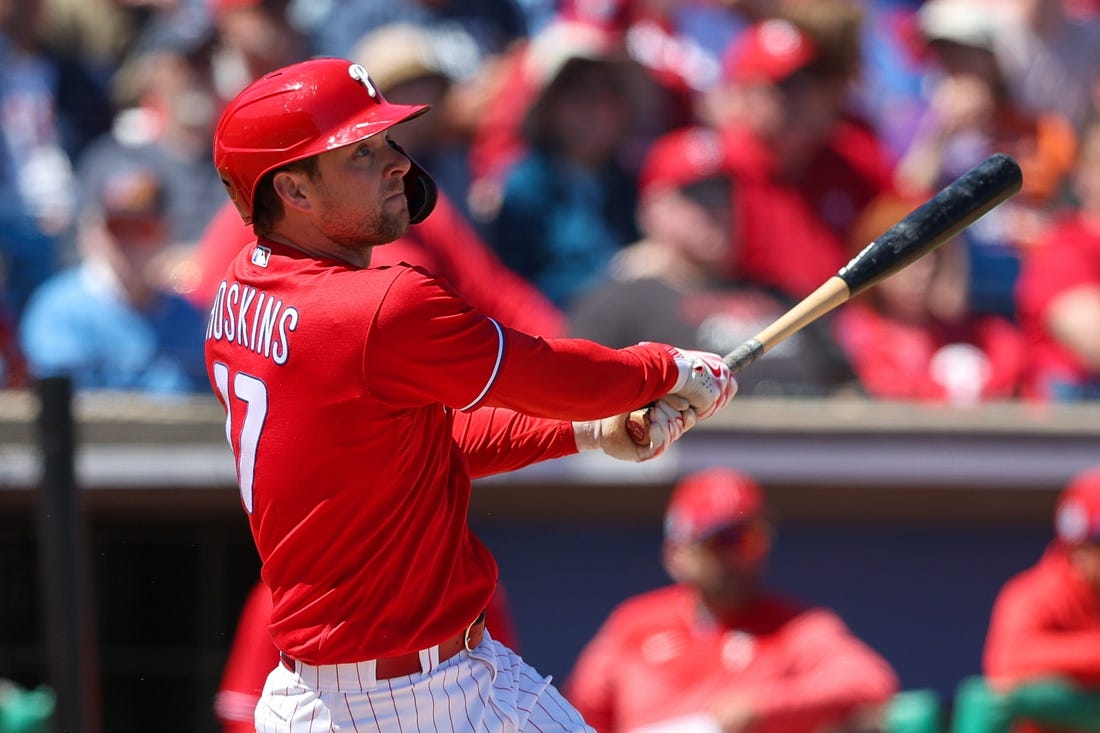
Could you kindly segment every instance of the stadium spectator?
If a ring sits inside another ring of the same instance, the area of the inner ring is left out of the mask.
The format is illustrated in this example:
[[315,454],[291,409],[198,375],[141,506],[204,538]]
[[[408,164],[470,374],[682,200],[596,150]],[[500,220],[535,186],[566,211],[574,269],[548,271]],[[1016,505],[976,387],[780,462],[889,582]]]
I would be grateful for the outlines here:
[[212,56],[213,83],[219,99],[230,100],[249,83],[266,73],[309,56],[309,41],[289,20],[287,10],[290,0],[208,0],[216,36]]
[[602,280],[612,255],[637,237],[634,217],[636,180],[623,159],[631,136],[635,85],[645,79],[640,67],[624,58],[619,37],[594,26],[563,22],[547,27],[531,44],[525,57],[540,80],[540,92],[526,113],[522,134],[527,149],[506,174],[499,207],[488,226],[486,238],[505,264],[537,286],[557,307],[565,307],[578,293]]
[[618,606],[582,652],[564,688],[567,697],[599,733],[677,731],[720,733],[812,733],[880,729],[883,708],[897,690],[897,680],[888,663],[853,635],[837,615],[824,607],[810,608],[765,588],[764,575],[775,527],[761,491],[753,480],[731,469],[714,468],[685,477],[674,489],[664,520],[663,566],[677,584],[635,596]]
[[[1027,356],[1021,333],[1013,323],[1001,316],[971,313],[967,305],[967,257],[961,242],[957,238],[880,283],[837,312],[835,321],[836,337],[851,362],[865,391],[871,396],[886,399],[924,400],[966,404],[992,399],[1005,399],[1017,396],[1023,381]],[[854,231],[858,242],[870,242],[916,207],[899,198],[891,203],[881,199],[868,212]]]
[[98,188],[97,200],[86,208],[78,224],[77,242],[82,261],[50,278],[33,293],[20,325],[21,343],[35,377],[69,375],[77,389],[119,389],[165,394],[206,391],[207,386],[202,347],[205,318],[186,301],[169,290],[162,282],[161,262],[168,242],[164,184],[157,171],[118,160]]
[[1066,401],[1100,399],[1100,121],[1099,117],[1084,130],[1079,155],[1072,178],[1076,204],[1067,211],[1026,250],[1017,293],[1021,322],[1027,336],[1031,354],[1027,393],[1036,399]]
[[78,161],[78,184],[83,196],[93,198],[103,179],[120,160],[129,160],[157,172],[164,188],[169,242],[182,247],[193,245],[224,201],[224,189],[211,163],[213,124],[220,105],[213,87],[211,60],[214,36],[208,24],[190,25],[167,18],[148,26],[137,47],[127,56],[115,78],[116,96],[120,109],[111,132],[93,142]]
[[1022,248],[1030,245],[1046,220],[1048,206],[1062,191],[1075,154],[1076,136],[1067,118],[1050,110],[1033,117],[1018,107],[1008,93],[1007,81],[997,64],[993,41],[997,26],[995,9],[980,0],[929,0],[918,12],[920,27],[935,61],[929,76],[929,105],[910,146],[896,167],[900,189],[917,196],[939,189],[997,150],[1012,155],[1023,168],[1023,191],[1012,200],[989,214],[963,234],[971,262],[970,309],[1016,318],[1014,293]]
[[308,35],[311,44],[318,54],[326,56],[350,57],[363,35],[383,26],[394,23],[409,23],[430,29],[446,40],[443,55],[447,60],[449,70],[456,79],[464,79],[479,72],[481,66],[503,51],[512,43],[527,36],[526,18],[516,0],[405,0],[401,2],[390,0],[290,0],[290,14]]
[[[1017,723],[1013,733],[1083,733],[1096,730],[1097,715],[1100,710],[1100,469],[1092,468],[1078,473],[1068,482],[1058,499],[1055,516],[1055,537],[1036,565],[1009,579],[999,592],[993,607],[983,657],[983,675],[993,694],[984,702],[993,709],[984,711],[988,720]],[[986,730],[1009,730],[991,725]]]
[[38,1],[0,0],[0,118],[0,222],[0,280],[2,284],[3,308],[18,320],[31,291],[50,275],[57,266],[58,237],[70,226],[74,208],[71,160],[63,146],[59,97],[59,64],[39,47],[34,32],[40,6]]
[[[572,335],[619,347],[643,341],[676,341],[717,353],[727,353],[757,333],[793,305],[789,298],[754,283],[722,276],[723,265],[736,259],[732,204],[734,197],[719,135],[711,129],[695,127],[672,132],[654,142],[641,169],[637,218],[644,237],[616,255],[610,268],[612,280],[580,298],[570,312]],[[761,395],[823,395],[855,380],[825,321],[820,321],[792,336],[769,353],[767,366],[738,375],[740,394]]]
[[701,114],[721,130],[727,146],[736,185],[738,209],[738,234],[743,248],[737,261],[727,264],[730,276],[741,275],[799,298],[809,293],[850,258],[846,249],[850,231],[861,211],[875,198],[892,192],[892,173],[881,144],[869,127],[847,115],[844,106],[848,70],[839,75],[829,60],[846,56],[835,49],[823,54],[805,31],[785,20],[771,19],[755,24],[733,42],[724,57],[724,81],[705,97]]
[[562,45],[583,43],[586,37],[606,36],[608,45],[617,45],[621,54],[638,64],[647,83],[634,85],[634,150],[626,166],[635,171],[644,148],[660,134],[695,122],[693,96],[715,84],[720,72],[719,53],[740,25],[737,10],[717,3],[690,3],[680,0],[613,0],[609,1],[567,0],[528,42],[515,44],[495,67],[484,104],[484,113],[477,121],[471,143],[470,166],[472,175],[471,208],[477,219],[491,219],[498,209],[502,179],[529,146],[521,134],[524,116],[537,97],[544,81],[537,60]]
[[1100,75],[1100,16],[1093,10],[1091,15],[1071,14],[1068,0],[1010,0],[995,4],[985,3],[985,13],[995,12],[1004,18],[995,28],[994,46],[999,66],[1003,72],[1008,91],[1023,111],[1036,117],[1049,113],[1057,113],[1067,118],[1078,131],[1088,119],[1092,89]]
[[35,376],[68,375],[80,390],[126,390],[160,394],[199,392],[207,390],[206,370],[202,358],[202,339],[207,319],[163,283],[163,258],[168,242],[163,180],[155,170],[119,161],[98,186],[96,202],[88,206],[79,221],[77,239],[82,261],[46,281],[33,293],[20,325],[21,344]]
[[862,4],[866,14],[862,24],[861,54],[863,59],[860,76],[855,83],[855,104],[869,120],[881,138],[891,161],[897,161],[912,142],[917,123],[926,105],[923,89],[929,61],[925,43],[919,32],[916,17],[921,0],[871,0]]

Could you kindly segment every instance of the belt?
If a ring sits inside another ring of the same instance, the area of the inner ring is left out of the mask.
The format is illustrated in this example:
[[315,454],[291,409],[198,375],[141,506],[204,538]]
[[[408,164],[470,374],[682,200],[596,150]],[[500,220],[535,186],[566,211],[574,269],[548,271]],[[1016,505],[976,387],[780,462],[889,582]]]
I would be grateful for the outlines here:
[[[484,633],[486,612],[482,612],[469,626],[436,645],[430,650],[426,650],[428,658],[435,657],[434,651],[438,649],[438,656],[426,670],[423,660],[425,655],[419,651],[391,657],[378,658],[373,661],[375,665],[375,679],[389,679],[424,672],[464,650],[471,651],[481,642]],[[291,672],[297,672],[303,666],[308,666],[280,650],[279,655],[281,664]]]

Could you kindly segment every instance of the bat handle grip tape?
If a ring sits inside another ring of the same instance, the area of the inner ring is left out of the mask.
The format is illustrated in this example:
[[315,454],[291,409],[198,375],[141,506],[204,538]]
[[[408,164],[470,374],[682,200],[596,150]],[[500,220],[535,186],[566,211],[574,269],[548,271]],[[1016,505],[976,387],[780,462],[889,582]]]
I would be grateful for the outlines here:
[[733,374],[737,374],[741,369],[757,360],[761,356],[765,353],[764,345],[755,337],[744,342],[722,359]]

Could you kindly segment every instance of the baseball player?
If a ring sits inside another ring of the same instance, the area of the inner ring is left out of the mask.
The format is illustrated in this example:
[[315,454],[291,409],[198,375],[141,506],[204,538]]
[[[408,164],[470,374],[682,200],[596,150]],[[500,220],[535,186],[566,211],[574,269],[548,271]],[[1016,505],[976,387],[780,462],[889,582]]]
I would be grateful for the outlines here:
[[[472,307],[444,281],[413,265],[371,267],[371,250],[397,238],[431,212],[437,192],[431,178],[389,138],[390,128],[427,111],[427,106],[388,104],[361,65],[327,57],[285,67],[255,81],[226,106],[215,133],[213,158],[231,199],[258,239],[231,262],[215,295],[206,335],[207,374],[227,414],[226,433],[236,458],[240,491],[273,600],[270,630],[281,660],[268,679],[255,714],[258,731],[365,730],[589,731],[581,717],[545,678],[485,632],[483,613],[497,583],[496,561],[466,526],[471,479],[592,448],[632,462],[650,459],[730,400],[737,385],[719,356],[649,342],[615,351],[588,341],[536,338],[506,327]],[[638,447],[624,429],[629,410],[653,403],[647,444]]]
[[617,608],[581,653],[564,692],[599,733],[850,733],[880,731],[882,709],[897,690],[897,680],[888,663],[854,635],[834,612],[825,608],[811,608],[764,587],[763,574],[772,539],[772,525],[762,492],[752,479],[731,469],[713,468],[685,477],[674,490],[665,517],[664,567],[677,584],[629,598]]
[[1100,705],[1100,465],[1075,474],[1060,493],[1055,508],[1055,537],[1037,562],[1004,582],[994,602],[983,653],[983,673],[991,690],[983,696],[985,709],[973,710],[974,699],[966,700],[974,718],[992,721],[986,730],[1011,730],[1015,733],[1082,733],[1096,730]]

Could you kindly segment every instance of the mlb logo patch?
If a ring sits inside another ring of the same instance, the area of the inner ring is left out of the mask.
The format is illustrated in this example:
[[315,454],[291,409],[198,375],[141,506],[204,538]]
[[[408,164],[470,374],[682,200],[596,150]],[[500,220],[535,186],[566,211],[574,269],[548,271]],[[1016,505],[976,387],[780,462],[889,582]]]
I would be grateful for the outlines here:
[[267,267],[271,252],[269,248],[262,246],[256,246],[251,255],[251,263],[260,267]]

